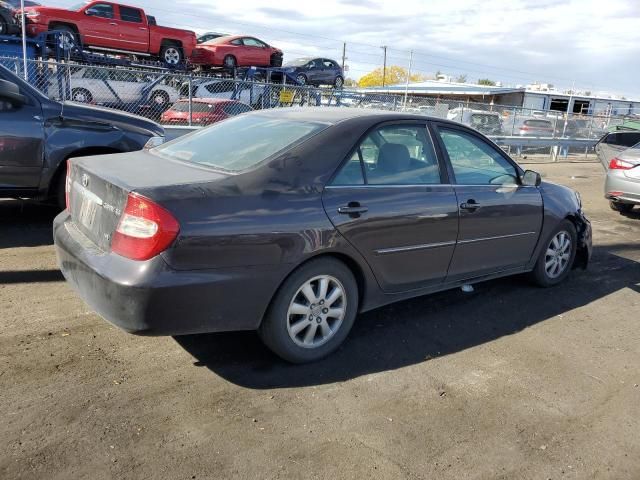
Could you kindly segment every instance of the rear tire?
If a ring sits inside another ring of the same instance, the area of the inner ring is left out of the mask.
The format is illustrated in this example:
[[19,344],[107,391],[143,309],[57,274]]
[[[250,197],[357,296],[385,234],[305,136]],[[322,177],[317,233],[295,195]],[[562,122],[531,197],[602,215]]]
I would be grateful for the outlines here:
[[561,283],[569,274],[572,268],[576,254],[577,248],[577,236],[575,226],[568,220],[563,220],[545,243],[539,257],[533,270],[530,274],[533,281],[538,285],[542,287],[550,287]]
[[318,360],[335,351],[346,338],[354,322],[358,309],[358,288],[354,276],[346,265],[334,258],[321,258],[307,263],[295,270],[285,281],[277,292],[259,328],[258,333],[265,345],[283,359],[292,363],[305,363]]
[[335,77],[334,86],[336,89],[340,89],[343,87],[344,83],[344,81],[343,77],[339,76]]
[[71,95],[71,100],[80,103],[90,103],[93,101],[91,92],[83,88],[77,88],[72,90]]
[[228,68],[236,68],[237,64],[237,62],[236,58],[232,55],[229,55],[225,56],[223,61],[223,65]]
[[183,49],[179,46],[174,44],[169,44],[162,47],[160,54],[161,60],[168,65],[178,65],[182,63],[184,59]]
[[65,164],[58,175],[55,181],[55,185],[53,187],[53,192],[52,199],[59,208],[61,212],[66,209],[66,175],[67,171],[66,162],[65,160]]
[[271,55],[270,60],[270,66],[273,67],[281,67],[283,62],[283,58],[282,55],[276,54],[275,53]]
[[610,201],[609,204],[611,209],[618,212],[623,213],[628,213],[632,211],[634,207],[634,205],[633,204],[629,204],[612,201]]
[[150,93],[149,99],[152,103],[155,110],[159,111],[163,111],[167,109],[170,103],[170,98],[168,93],[162,90],[157,90]]

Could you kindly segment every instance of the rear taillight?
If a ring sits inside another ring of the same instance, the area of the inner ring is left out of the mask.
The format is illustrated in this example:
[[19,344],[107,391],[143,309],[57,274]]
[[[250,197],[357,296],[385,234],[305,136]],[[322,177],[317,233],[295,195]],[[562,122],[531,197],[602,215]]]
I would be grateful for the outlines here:
[[126,206],[113,237],[112,246],[112,251],[122,256],[136,260],[147,260],[166,250],[179,234],[179,225],[176,219],[166,210],[152,201],[138,194],[130,193],[128,196]]
[[65,193],[65,200],[66,208],[69,212],[71,211],[70,196],[72,182],[71,181],[71,164],[70,160],[67,160],[66,166]]
[[616,158],[614,158],[610,161],[609,165],[609,169],[614,169],[627,170],[632,168],[635,167],[635,164]]

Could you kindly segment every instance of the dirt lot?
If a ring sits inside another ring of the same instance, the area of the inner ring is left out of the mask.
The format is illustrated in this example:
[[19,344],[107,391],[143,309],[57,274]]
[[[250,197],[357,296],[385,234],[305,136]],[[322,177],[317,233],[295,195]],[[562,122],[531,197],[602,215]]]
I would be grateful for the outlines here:
[[221,334],[176,338],[140,338],[121,332],[90,312],[63,281],[56,267],[50,232],[53,211],[34,205],[0,201],[0,478],[66,479],[87,478],[249,479],[296,478],[434,478],[639,479],[640,471],[640,213],[624,217],[610,210],[602,195],[602,168],[595,164],[537,165],[545,177],[578,188],[594,227],[596,249],[590,271],[575,271],[564,285],[546,290],[531,286],[521,277],[480,284],[473,294],[451,291],[402,303],[361,315],[344,347],[327,360],[310,366],[288,366],[266,351],[253,333]]

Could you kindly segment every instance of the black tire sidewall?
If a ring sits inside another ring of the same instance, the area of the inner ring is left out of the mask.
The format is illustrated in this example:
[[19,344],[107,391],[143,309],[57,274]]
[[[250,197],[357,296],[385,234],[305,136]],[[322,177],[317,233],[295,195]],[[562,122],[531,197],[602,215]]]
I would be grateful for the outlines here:
[[[344,263],[332,258],[324,258],[310,261],[290,274],[278,290],[259,328],[258,332],[262,340],[268,348],[285,360],[292,363],[305,363],[315,361],[325,357],[337,349],[347,337],[354,323],[358,310],[359,297],[357,283],[351,271]],[[340,328],[328,342],[314,349],[308,349],[296,345],[290,337],[287,328],[287,314],[290,302],[294,295],[303,283],[310,279],[320,275],[330,275],[338,279],[343,285],[347,298],[347,311]]]
[[[545,240],[534,269],[532,273],[534,281],[541,287],[550,287],[561,283],[570,274],[576,256],[577,248],[577,235],[575,227],[569,220],[563,220],[556,228],[550,236]],[[547,275],[545,267],[545,260],[546,252],[552,240],[559,232],[565,230],[571,238],[571,255],[566,269],[559,277],[552,278]]]
[[[228,68],[234,68],[237,66],[237,62],[234,56],[230,55],[228,55],[224,57],[223,62],[224,66]],[[232,61],[227,61],[230,60]]]
[[[72,101],[75,101],[81,103],[91,103],[92,101],[92,95],[90,91],[84,88],[74,88],[71,93],[71,97]],[[84,102],[77,100],[75,100],[75,94],[81,92],[85,95],[85,99],[86,98]]]
[[611,209],[620,213],[628,213],[633,209],[634,205],[632,204],[627,204],[618,202],[610,201],[609,203]]

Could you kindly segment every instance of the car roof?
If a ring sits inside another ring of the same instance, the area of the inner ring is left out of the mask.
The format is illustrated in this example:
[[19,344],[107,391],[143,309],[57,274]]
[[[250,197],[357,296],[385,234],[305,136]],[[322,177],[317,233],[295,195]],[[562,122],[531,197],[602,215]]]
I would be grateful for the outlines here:
[[429,120],[460,125],[440,118],[416,114],[386,111],[384,110],[353,108],[327,107],[294,107],[283,109],[268,109],[259,111],[260,115],[302,121],[314,121],[331,124],[336,124],[347,120],[360,118],[361,119],[370,118],[373,123],[402,120],[418,120],[422,121]]
[[[218,98],[213,97],[211,98],[199,97],[195,97],[190,100],[194,103],[205,103],[214,104],[235,103],[239,103],[244,104],[244,102],[232,99]],[[188,103],[190,99],[180,99],[175,103]]]

